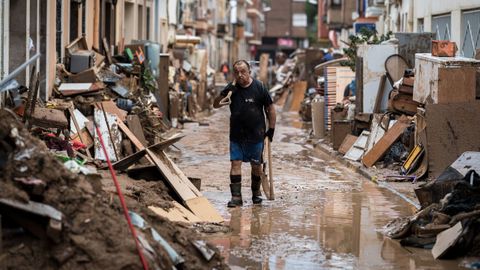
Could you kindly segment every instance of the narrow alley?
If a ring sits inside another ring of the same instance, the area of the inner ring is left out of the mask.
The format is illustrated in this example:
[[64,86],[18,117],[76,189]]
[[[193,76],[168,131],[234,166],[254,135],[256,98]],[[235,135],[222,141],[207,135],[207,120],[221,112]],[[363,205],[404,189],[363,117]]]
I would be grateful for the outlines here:
[[32,269],[145,270],[309,270],[313,269],[406,270],[480,269],[480,43],[480,0],[87,0],[0,0],[0,270]]
[[202,191],[221,213],[224,218],[229,221],[230,233],[219,233],[207,236],[210,242],[220,249],[228,265],[233,269],[457,269],[458,261],[435,261],[429,256],[429,251],[402,247],[395,241],[383,236],[381,229],[393,218],[410,215],[415,212],[415,208],[393,193],[377,186],[364,178],[341,165],[329,156],[314,150],[312,145],[307,141],[309,129],[304,128],[297,114],[282,113],[277,125],[278,133],[272,145],[276,199],[272,201],[264,200],[261,206],[253,206],[250,197],[250,164],[244,163],[242,174],[242,192],[244,203],[242,208],[229,209],[225,205],[230,198],[228,174],[230,169],[228,142],[228,108],[222,108],[201,122],[209,125],[194,123],[185,124],[184,132],[187,136],[178,144],[180,149],[171,152],[177,159],[177,164],[192,177],[202,178]]

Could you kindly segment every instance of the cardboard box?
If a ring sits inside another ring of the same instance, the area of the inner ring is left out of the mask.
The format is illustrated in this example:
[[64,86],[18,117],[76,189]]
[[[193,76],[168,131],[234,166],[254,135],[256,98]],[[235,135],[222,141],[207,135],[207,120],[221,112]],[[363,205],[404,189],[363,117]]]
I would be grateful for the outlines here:
[[442,40],[432,40],[432,56],[445,57],[453,57],[455,56],[457,47],[455,42],[446,41]]

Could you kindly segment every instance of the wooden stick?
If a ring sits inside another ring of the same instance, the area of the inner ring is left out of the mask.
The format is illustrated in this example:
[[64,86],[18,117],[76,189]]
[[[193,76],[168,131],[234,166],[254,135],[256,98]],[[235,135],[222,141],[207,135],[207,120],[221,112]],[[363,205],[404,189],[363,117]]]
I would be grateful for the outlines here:
[[31,73],[29,85],[29,91],[27,97],[26,103],[25,104],[23,117],[23,121],[25,124],[28,119],[29,108],[32,102],[32,99],[34,91],[34,86],[36,79],[36,74],[35,70],[36,68],[37,67],[33,66]]
[[[118,126],[122,132],[126,133],[125,134],[135,146],[136,147],[138,151],[142,150],[146,148],[138,139],[130,130],[121,120],[117,118],[117,122]],[[148,155],[147,158],[150,161],[148,162],[154,163],[152,159]]]
[[99,106],[103,113],[107,128],[112,145],[112,147],[114,151],[116,158],[116,160],[119,160],[119,156],[117,152],[114,140],[112,136],[112,135],[109,123],[108,124],[108,119],[102,102],[100,102],[100,106],[97,102],[97,106]]
[[[81,131],[79,127],[79,125],[74,114],[74,110],[72,108],[68,108],[69,111],[71,116],[74,123],[74,125],[77,131],[78,136],[82,144],[84,144],[86,147],[86,144],[82,136]],[[85,148],[86,153],[89,158],[92,158],[88,148],[88,145],[86,149]]]
[[272,162],[271,147],[271,143],[269,139],[267,137],[267,145],[268,163],[269,175],[268,173],[270,185],[270,200],[274,200],[275,199],[273,183],[273,173]]
[[[40,74],[38,71],[35,78],[36,79],[35,82],[34,90],[32,98],[30,105],[28,118],[31,118],[34,113],[36,104],[37,96],[38,98],[38,93],[40,85]],[[27,119],[26,126],[27,129],[30,130],[31,124],[29,120],[30,119]]]

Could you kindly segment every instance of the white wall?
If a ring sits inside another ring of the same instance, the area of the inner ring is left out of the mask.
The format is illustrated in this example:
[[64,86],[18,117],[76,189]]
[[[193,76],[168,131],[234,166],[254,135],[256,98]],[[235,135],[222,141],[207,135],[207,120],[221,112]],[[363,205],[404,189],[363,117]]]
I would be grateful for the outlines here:
[[480,8],[480,0],[418,0],[414,2],[414,28],[412,29],[417,29],[418,19],[420,18],[424,18],[424,32],[432,32],[432,16],[446,14],[448,13],[451,14],[451,40],[457,43],[457,46],[460,46],[461,42],[462,26],[462,22],[461,17],[462,11],[471,9]]

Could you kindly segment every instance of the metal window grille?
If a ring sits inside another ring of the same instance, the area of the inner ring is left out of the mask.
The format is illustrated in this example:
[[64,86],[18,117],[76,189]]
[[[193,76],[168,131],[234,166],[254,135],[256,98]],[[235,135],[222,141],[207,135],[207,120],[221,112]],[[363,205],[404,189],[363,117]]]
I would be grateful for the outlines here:
[[474,57],[477,49],[480,49],[480,10],[476,10],[474,11],[462,12],[462,35],[461,52],[464,57]]
[[450,40],[451,38],[451,15],[442,15],[440,16],[436,16],[432,17],[432,30],[435,31],[437,40]]

